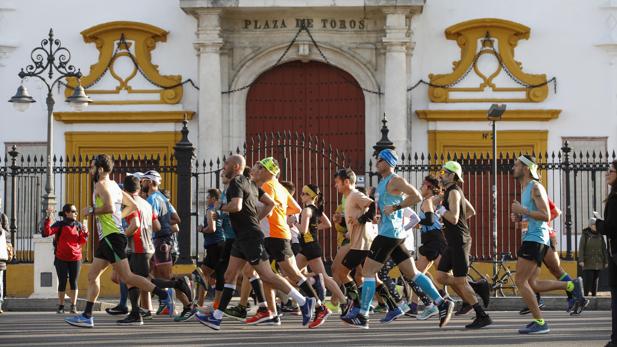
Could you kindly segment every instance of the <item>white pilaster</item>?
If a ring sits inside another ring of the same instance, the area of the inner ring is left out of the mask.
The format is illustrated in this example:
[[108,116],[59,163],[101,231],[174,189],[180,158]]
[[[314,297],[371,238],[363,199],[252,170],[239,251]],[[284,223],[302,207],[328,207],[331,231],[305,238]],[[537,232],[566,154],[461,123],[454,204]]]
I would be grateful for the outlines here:
[[407,109],[407,59],[406,55],[408,46],[410,41],[407,35],[408,30],[406,18],[407,10],[395,9],[384,9],[386,16],[386,33],[383,41],[386,50],[385,57],[384,109],[388,120],[388,125],[390,130],[389,137],[395,145],[399,152],[409,152],[410,147],[410,143],[407,131],[408,124]]
[[220,19],[221,9],[205,9],[199,11],[198,16],[199,21],[197,34],[198,38],[195,44],[199,57],[199,83],[200,87],[199,96],[198,131],[198,157],[208,160],[223,156],[223,132],[221,84],[221,64],[220,49],[223,43],[220,33]]
[[[48,237],[44,238],[39,234],[34,234],[32,240],[34,248],[34,291],[30,298],[53,298],[57,297],[57,291],[58,281],[54,265],[54,260],[53,237]],[[44,286],[41,280],[44,276],[48,281],[50,276],[52,281],[45,284],[48,284]]]

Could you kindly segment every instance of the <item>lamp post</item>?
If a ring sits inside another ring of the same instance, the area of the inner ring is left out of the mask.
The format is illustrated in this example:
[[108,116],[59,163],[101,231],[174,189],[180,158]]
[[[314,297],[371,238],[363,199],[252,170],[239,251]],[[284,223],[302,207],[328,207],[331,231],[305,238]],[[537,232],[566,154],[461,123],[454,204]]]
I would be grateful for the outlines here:
[[[78,79],[82,76],[80,70],[69,64],[71,57],[70,51],[62,45],[60,40],[55,38],[51,28],[47,38],[42,40],[40,46],[33,49],[30,53],[33,64],[28,65],[18,73],[21,83],[15,95],[9,100],[17,111],[22,112],[28,109],[29,105],[35,101],[29,94],[23,83],[26,77],[35,77],[42,81],[47,88],[46,104],[48,113],[47,124],[47,162],[45,192],[42,198],[42,210],[44,216],[47,210],[54,210],[56,205],[54,187],[54,182],[52,178],[53,128],[53,110],[55,102],[52,92],[54,86],[66,77],[74,77]],[[66,101],[77,111],[83,111],[92,100],[86,95],[83,87],[79,83],[73,93]]]
[[492,196],[492,220],[493,250],[493,256],[494,260],[493,265],[493,276],[497,275],[497,263],[498,257],[497,253],[498,249],[497,236],[498,221],[497,214],[497,146],[496,121],[501,120],[501,118],[506,109],[506,104],[492,104],[487,113],[487,118],[492,122],[492,151],[493,155],[492,168],[493,173]]

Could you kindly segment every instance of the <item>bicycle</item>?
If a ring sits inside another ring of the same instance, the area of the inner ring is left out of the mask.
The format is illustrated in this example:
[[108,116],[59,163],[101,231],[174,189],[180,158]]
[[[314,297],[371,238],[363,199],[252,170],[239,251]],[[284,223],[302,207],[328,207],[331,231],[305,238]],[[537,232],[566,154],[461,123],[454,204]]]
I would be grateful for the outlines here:
[[[513,296],[517,296],[517,289],[514,277],[516,271],[511,269],[506,265],[506,261],[512,259],[511,253],[507,252],[503,253],[500,253],[500,259],[490,261],[491,264],[497,264],[497,272],[492,276],[487,275],[489,274],[484,275],[473,266],[473,263],[477,260],[475,256],[470,256],[470,264],[469,269],[482,279],[487,280],[490,286],[492,296],[497,297],[500,295],[504,298],[506,295],[503,290],[509,290]],[[467,276],[471,281],[477,281],[469,272]]]

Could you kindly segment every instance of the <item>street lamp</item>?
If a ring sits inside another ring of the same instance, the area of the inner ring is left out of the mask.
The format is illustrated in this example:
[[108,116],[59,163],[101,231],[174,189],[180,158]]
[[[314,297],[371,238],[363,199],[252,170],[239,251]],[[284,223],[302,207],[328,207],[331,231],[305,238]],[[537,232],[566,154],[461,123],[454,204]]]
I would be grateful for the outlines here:
[[[33,48],[30,59],[34,62],[22,69],[18,74],[22,83],[18,88],[16,94],[9,100],[17,111],[24,112],[34,100],[23,84],[24,78],[29,77],[35,77],[41,80],[47,88],[46,104],[48,113],[47,136],[47,160],[45,194],[42,199],[43,215],[47,209],[54,209],[56,205],[54,187],[54,182],[52,178],[52,162],[51,158],[53,150],[53,110],[55,102],[52,93],[53,87],[67,77],[81,78],[82,73],[72,65],[68,64],[71,58],[71,54],[69,50],[61,45],[61,41],[55,38],[51,28],[47,38],[42,40],[40,47]],[[77,111],[83,111],[92,100],[86,95],[84,89],[78,82],[78,86],[74,88],[74,93],[65,100]],[[58,75],[55,79],[54,74]]]
[[492,104],[487,113],[487,118],[492,122],[492,147],[493,159],[492,164],[493,174],[492,197],[492,223],[493,245],[494,262],[493,263],[493,276],[497,275],[497,262],[498,258],[497,251],[498,251],[497,236],[498,221],[497,214],[497,146],[496,121],[501,120],[501,118],[506,109],[506,104]]

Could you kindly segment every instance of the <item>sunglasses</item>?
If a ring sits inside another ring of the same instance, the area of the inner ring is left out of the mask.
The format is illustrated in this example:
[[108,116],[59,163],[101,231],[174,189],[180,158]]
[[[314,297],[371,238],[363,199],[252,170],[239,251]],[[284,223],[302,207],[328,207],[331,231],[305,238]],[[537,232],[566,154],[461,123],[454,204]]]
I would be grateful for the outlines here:
[[78,211],[76,210],[71,210],[68,212],[73,213],[78,213]]
[[445,169],[441,169],[440,172],[441,175],[445,175],[446,173],[448,174],[452,174],[453,172],[449,170]]

